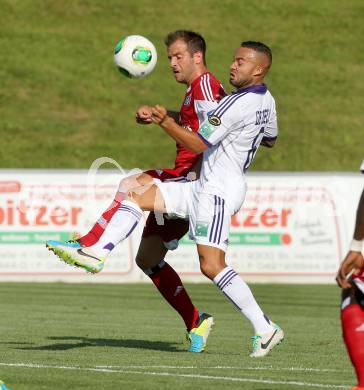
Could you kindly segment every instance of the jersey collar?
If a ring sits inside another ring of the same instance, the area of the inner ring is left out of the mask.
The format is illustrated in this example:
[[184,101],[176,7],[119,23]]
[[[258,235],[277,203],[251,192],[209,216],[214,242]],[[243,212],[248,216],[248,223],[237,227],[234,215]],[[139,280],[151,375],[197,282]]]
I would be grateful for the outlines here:
[[191,84],[188,89],[188,91],[191,89],[200,82],[201,78],[205,75],[210,74],[212,74],[208,71],[205,72],[195,78]]
[[232,93],[238,94],[242,93],[246,93],[250,92],[260,94],[265,94],[267,90],[267,85],[265,84],[262,84],[258,85],[254,85],[244,88],[239,89]]

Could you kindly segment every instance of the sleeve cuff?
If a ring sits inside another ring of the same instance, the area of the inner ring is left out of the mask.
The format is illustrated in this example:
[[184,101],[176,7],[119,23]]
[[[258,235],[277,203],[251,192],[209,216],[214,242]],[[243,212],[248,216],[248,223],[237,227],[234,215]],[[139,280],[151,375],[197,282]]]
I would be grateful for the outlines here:
[[208,146],[209,148],[213,146],[213,144],[209,143],[201,134],[197,133],[197,134],[204,144]]

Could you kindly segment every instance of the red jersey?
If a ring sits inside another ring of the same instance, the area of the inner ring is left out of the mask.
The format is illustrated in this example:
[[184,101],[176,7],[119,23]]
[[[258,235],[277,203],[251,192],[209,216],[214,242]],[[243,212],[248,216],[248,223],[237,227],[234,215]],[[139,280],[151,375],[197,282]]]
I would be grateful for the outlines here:
[[[207,118],[208,112],[215,109],[219,100],[226,95],[226,94],[220,82],[209,72],[207,72],[196,78],[188,88],[186,92],[182,106],[180,110],[180,125],[196,133],[202,122]],[[200,155],[192,152],[187,149],[182,145],[176,144],[177,152],[174,171],[177,171],[180,176],[185,176],[196,163]]]

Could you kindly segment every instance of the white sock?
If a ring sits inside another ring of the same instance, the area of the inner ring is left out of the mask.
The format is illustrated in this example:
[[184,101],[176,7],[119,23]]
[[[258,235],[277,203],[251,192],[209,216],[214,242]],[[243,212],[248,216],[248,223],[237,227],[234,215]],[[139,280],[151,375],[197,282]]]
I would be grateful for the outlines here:
[[143,212],[137,204],[128,200],[124,200],[109,222],[97,243],[89,247],[98,257],[105,258],[114,248],[117,244],[127,238],[135,228],[143,215]]
[[257,303],[249,287],[239,275],[230,267],[225,267],[213,280],[217,286],[224,294],[238,309],[251,323],[254,328],[255,334],[262,334],[270,332],[273,329],[267,316],[266,317]]

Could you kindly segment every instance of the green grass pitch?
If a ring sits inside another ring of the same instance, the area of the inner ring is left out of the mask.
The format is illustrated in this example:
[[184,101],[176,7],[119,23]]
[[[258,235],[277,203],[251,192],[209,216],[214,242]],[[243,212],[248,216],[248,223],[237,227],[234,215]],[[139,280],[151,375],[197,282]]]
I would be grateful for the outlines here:
[[284,328],[287,340],[272,351],[271,355],[259,360],[249,359],[251,329],[249,324],[225,299],[212,284],[192,284],[187,287],[196,304],[202,309],[214,315],[216,324],[210,336],[206,353],[194,354],[185,352],[183,323],[161,298],[152,284],[109,285],[89,284],[31,284],[1,283],[0,288],[0,350],[0,377],[12,390],[73,389],[223,389],[268,390],[321,389],[348,389],[355,384],[355,377],[342,343],[339,319],[339,289],[334,286],[282,285],[253,285],[252,289],[265,312]]

